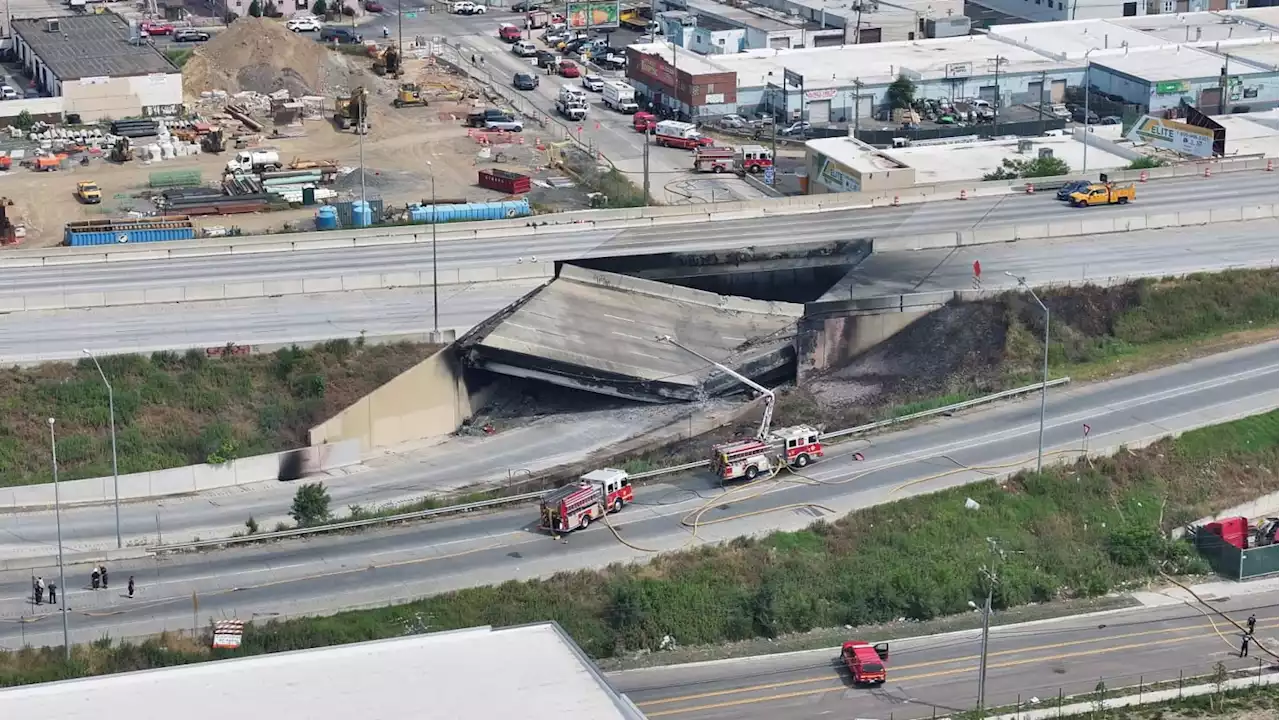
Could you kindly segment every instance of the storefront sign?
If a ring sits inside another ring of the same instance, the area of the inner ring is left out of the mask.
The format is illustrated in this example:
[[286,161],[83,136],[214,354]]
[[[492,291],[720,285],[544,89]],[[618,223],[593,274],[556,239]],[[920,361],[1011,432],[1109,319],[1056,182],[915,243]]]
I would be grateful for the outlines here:
[[860,179],[843,166],[828,158],[824,158],[820,166],[819,179],[823,186],[832,192],[860,192]]
[[805,91],[804,97],[808,101],[820,101],[833,99],[837,93],[837,89],[830,89]]

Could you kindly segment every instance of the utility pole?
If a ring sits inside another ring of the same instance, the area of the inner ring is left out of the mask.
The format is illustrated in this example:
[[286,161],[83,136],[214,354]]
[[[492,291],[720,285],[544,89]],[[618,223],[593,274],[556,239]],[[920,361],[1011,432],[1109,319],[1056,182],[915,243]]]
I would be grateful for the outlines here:
[[1090,130],[1089,121],[1089,110],[1091,91],[1090,77],[1091,71],[1091,62],[1089,55],[1098,48],[1092,48],[1085,53],[1086,66],[1084,78],[1084,127],[1082,155],[1082,173],[1087,173],[1088,169],[1088,160],[1089,134]]
[[1006,271],[1006,275],[1015,279],[1020,287],[1029,293],[1044,312],[1044,321],[1045,325],[1044,338],[1041,403],[1036,472],[1041,472],[1042,468],[1044,449],[1044,437],[1048,383],[1049,379],[1048,372],[1050,311],[1034,291],[1026,282],[1025,277],[1014,276]]
[[117,446],[114,413],[114,396],[113,389],[95,355],[87,348],[82,351],[92,359],[108,392],[109,403],[110,435],[112,454],[112,467],[113,471],[116,529],[118,549],[122,548],[122,539],[120,515],[119,480]]
[[863,86],[859,78],[855,78],[854,82],[855,92],[853,113],[853,136],[857,140],[860,126],[860,98]]
[[979,718],[985,717],[985,688],[988,660],[989,636],[994,589],[998,580],[996,569],[996,558],[1003,558],[1003,551],[999,546],[999,539],[989,537],[985,539],[993,556],[992,565],[982,567],[981,572],[987,581],[987,593],[983,611],[983,618],[978,686],[977,711]]
[[777,130],[778,120],[775,101],[774,87],[771,82],[769,85],[770,95],[770,100],[769,104],[770,108],[771,142],[771,161],[775,167],[774,183],[776,186],[777,182],[776,170],[777,166]]
[[643,187],[644,203],[646,207],[650,204],[650,153],[651,133],[647,126],[644,133],[644,138],[642,151],[643,173]]
[[437,244],[438,208],[436,200],[436,188],[433,165],[429,160],[427,164],[431,171],[431,187],[432,221],[431,225],[432,237],[432,268],[433,318],[433,332],[436,342],[440,341],[439,312]]
[[[403,48],[403,21],[402,0],[397,0],[397,45],[396,47],[397,57]],[[398,58],[398,62],[402,62],[402,59]]]
[[1000,64],[1003,58],[997,54],[994,59],[994,73],[995,101],[993,105],[993,128],[992,135],[997,137],[998,133],[999,116],[1002,96],[999,83],[999,74]]
[[1045,131],[1046,116],[1045,113],[1044,101],[1046,93],[1046,89],[1045,85],[1046,81],[1046,72],[1042,70],[1040,85],[1040,96],[1038,106],[1040,117],[1041,128],[1040,129],[1042,136]]
[[55,496],[55,516],[58,552],[59,587],[63,592],[61,598],[61,609],[64,638],[64,659],[70,661],[71,651],[69,639],[69,630],[66,603],[67,587],[65,581],[65,577],[60,519],[60,506],[58,476],[58,468],[56,448],[55,419],[51,417],[47,420],[50,432],[53,481]]

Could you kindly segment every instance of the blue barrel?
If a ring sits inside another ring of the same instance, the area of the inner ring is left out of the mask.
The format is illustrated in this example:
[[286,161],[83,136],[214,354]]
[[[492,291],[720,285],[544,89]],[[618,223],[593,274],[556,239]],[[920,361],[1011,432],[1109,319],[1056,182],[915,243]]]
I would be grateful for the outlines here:
[[373,217],[372,209],[368,203],[364,201],[355,201],[352,205],[352,224],[356,227],[367,227],[372,225]]
[[338,223],[337,208],[330,205],[324,205],[319,208],[315,218],[316,230],[333,230],[338,228]]

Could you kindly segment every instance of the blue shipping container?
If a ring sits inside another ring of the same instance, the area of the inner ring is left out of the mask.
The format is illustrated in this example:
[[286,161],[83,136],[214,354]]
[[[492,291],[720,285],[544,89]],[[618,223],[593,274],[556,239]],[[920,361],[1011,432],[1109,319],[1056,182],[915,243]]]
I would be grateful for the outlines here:
[[439,222],[439,223],[512,219],[532,215],[532,209],[527,199],[478,203],[426,206],[415,205],[410,207],[410,217],[413,222],[426,223]]
[[163,216],[158,218],[113,220],[96,220],[67,223],[64,232],[64,244],[71,246],[88,246],[122,244],[144,242],[157,242],[194,239],[196,235],[194,226],[188,216]]

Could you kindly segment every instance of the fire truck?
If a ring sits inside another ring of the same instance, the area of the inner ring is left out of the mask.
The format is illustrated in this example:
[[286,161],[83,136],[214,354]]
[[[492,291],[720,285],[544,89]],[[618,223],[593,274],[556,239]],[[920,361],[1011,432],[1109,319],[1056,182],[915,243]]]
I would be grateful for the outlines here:
[[818,429],[802,425],[781,429],[768,433],[764,439],[755,438],[735,441],[714,446],[711,467],[720,480],[730,480],[742,478],[753,480],[760,475],[766,475],[783,466],[802,468],[824,455]]
[[800,425],[770,431],[775,399],[773,392],[722,364],[683,345],[668,335],[658,339],[671,343],[731,376],[764,396],[765,406],[760,425],[752,438],[733,441],[713,446],[710,467],[722,481],[744,478],[753,480],[783,467],[805,467],[815,459],[824,456],[820,430],[809,426]]
[[625,471],[606,468],[589,472],[577,482],[566,485],[544,496],[540,501],[541,528],[558,533],[587,528],[591,522],[604,516],[606,512],[617,512],[634,500],[634,491]]

